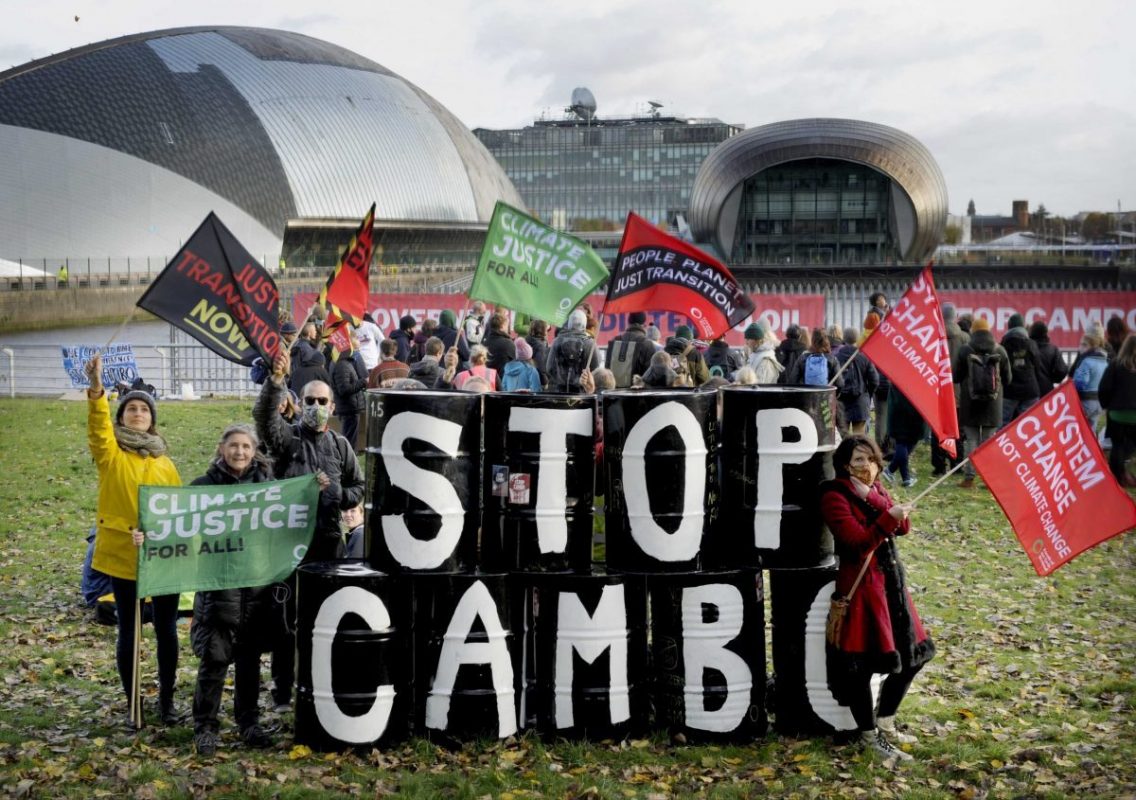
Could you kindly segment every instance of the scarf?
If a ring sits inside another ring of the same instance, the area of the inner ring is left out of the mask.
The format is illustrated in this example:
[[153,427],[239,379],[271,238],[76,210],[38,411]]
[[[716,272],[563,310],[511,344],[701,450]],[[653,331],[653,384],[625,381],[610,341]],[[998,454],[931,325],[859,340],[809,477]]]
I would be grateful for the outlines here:
[[167,443],[161,435],[138,431],[121,425],[114,424],[114,433],[118,446],[125,451],[135,453],[143,457],[159,457],[167,454]]

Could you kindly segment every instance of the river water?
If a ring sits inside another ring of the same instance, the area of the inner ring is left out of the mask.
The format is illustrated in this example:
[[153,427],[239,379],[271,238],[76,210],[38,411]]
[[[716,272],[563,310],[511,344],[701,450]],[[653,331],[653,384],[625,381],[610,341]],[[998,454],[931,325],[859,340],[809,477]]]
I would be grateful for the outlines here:
[[[0,332],[0,345],[79,345],[100,347],[106,345],[119,326],[113,324],[20,332],[16,333]],[[176,331],[179,344],[193,341],[164,321],[141,321],[129,323],[113,341],[118,344],[131,344],[137,347],[167,345],[171,343],[171,331]]]

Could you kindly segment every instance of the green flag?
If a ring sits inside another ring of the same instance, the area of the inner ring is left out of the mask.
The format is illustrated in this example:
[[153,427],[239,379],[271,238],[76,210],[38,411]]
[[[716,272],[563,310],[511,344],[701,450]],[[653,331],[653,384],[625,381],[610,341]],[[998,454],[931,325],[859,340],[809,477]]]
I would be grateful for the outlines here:
[[599,256],[583,241],[558,231],[512,207],[499,201],[496,206],[468,297],[492,302],[560,326],[583,298],[607,279],[609,273]]
[[188,486],[184,487],[142,486],[139,490],[140,526],[147,538],[139,551],[137,592],[140,597],[188,592],[262,586],[286,578],[298,565],[310,543],[314,529],[319,491],[314,474],[285,480],[264,483]]

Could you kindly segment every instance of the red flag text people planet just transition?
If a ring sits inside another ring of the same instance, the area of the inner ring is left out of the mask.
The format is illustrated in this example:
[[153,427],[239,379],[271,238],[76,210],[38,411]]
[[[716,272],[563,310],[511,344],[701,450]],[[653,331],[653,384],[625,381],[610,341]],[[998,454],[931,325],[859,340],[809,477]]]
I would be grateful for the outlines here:
[[204,221],[137,302],[139,306],[189,334],[221,357],[248,366],[258,357],[271,364],[280,345],[277,286],[269,274],[245,249],[213,212]]
[[633,213],[629,213],[609,286],[604,313],[644,310],[668,310],[689,316],[696,324],[698,334],[707,339],[714,339],[724,334],[754,312],[753,300],[744,292],[724,265],[686,242],[668,234]]
[[974,451],[970,458],[1005,513],[1038,574],[1045,577],[1077,555],[1107,539],[1136,526],[1136,505],[1111,474],[1092,430],[1085,419],[1073,382],[1068,380]]
[[861,351],[883,372],[925,419],[947,453],[956,457],[959,432],[948,341],[929,264],[861,347]]

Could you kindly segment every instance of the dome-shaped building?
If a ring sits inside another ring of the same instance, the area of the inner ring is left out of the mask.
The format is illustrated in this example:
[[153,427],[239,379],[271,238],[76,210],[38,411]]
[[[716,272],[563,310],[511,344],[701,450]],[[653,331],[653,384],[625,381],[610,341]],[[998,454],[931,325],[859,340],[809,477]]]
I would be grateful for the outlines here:
[[696,240],[714,245],[732,264],[849,264],[917,261],[927,258],[943,237],[948,209],[945,179],[928,149],[908,134],[890,127],[862,121],[820,118],[785,121],[752,128],[723,142],[705,158],[695,179],[690,201],[691,227]]
[[460,121],[425,92],[380,65],[333,44],[290,32],[240,27],[197,27],[142,33],[80,48],[0,72],[0,257],[11,259],[170,256],[213,209],[253,254],[275,261],[287,228],[302,220],[318,220],[291,248],[300,261],[327,262],[318,230],[352,226],[375,201],[377,228],[390,234],[385,244],[388,260],[400,246],[439,256],[469,249],[483,234],[497,199],[523,206],[520,196],[494,159]]

